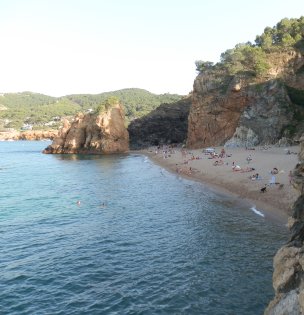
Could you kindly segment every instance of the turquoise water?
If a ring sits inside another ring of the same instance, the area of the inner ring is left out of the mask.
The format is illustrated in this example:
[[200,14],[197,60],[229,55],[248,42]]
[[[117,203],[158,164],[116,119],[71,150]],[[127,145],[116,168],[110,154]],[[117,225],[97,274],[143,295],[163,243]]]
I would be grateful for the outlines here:
[[269,221],[250,210],[250,205],[233,198],[216,194],[201,184],[183,179],[167,172],[140,155],[95,156],[55,155],[44,155],[40,153],[48,142],[0,142],[0,178],[1,184],[0,207],[0,314],[197,314],[262,314],[265,307],[273,295],[271,280],[272,276],[272,258],[276,251],[287,239],[287,230],[279,224]]

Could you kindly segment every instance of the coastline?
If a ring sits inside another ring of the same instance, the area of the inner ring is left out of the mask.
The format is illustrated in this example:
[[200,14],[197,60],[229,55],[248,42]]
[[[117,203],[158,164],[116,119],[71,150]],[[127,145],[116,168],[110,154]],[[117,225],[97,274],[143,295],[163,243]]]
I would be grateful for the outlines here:
[[13,141],[26,140],[33,141],[48,140],[52,140],[56,137],[58,136],[58,130],[54,130],[50,129],[51,130],[36,130],[16,131],[17,130],[11,131],[4,131],[0,132],[0,141]]
[[[198,181],[219,193],[236,197],[242,201],[246,201],[264,214],[267,219],[273,220],[281,223],[286,224],[291,211],[291,208],[299,194],[290,183],[290,179],[289,172],[293,170],[298,162],[299,145],[287,148],[279,147],[258,147],[247,150],[244,148],[228,148],[224,157],[211,158],[210,154],[203,153],[203,149],[188,150],[179,148],[169,148],[163,149],[151,148],[129,152],[143,154],[156,164],[170,172],[191,180]],[[233,171],[232,164],[241,166],[241,171]],[[259,180],[252,180],[250,177],[257,173],[259,174]],[[270,173],[275,168],[279,170],[275,177]],[[216,153],[221,153],[221,147],[214,148]],[[266,186],[266,190],[263,194],[260,189]],[[217,160],[224,164],[215,166]],[[251,161],[246,161],[249,156]],[[287,155],[288,150],[292,153]],[[271,183],[275,179],[275,183]],[[251,168],[255,170],[250,171]]]

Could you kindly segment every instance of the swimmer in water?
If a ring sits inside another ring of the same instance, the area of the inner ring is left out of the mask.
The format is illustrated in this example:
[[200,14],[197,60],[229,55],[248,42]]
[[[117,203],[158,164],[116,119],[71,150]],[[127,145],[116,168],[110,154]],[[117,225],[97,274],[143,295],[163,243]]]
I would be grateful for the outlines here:
[[80,206],[81,203],[79,199],[77,202],[78,207],[79,206]]

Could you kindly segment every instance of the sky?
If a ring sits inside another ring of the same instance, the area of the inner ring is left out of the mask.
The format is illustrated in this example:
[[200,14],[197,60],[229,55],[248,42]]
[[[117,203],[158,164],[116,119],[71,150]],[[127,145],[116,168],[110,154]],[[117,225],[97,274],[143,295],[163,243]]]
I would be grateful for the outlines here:
[[157,94],[172,93],[187,95],[192,89],[194,80],[197,75],[195,68],[195,60],[219,62],[221,53],[239,44],[249,41],[254,42],[256,35],[261,34],[266,26],[274,26],[283,18],[298,18],[304,14],[304,0],[257,0],[253,1],[239,0],[63,0],[0,0],[0,93],[29,91],[54,96],[85,93],[94,94],[128,88],[141,88]]

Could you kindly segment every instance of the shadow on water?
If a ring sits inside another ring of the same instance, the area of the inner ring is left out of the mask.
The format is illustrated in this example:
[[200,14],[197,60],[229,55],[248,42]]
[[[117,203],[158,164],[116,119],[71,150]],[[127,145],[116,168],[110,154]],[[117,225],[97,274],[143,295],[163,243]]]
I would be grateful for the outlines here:
[[52,159],[58,161],[58,163],[67,163],[69,168],[75,168],[78,163],[82,165],[90,165],[91,167],[95,167],[99,170],[106,171],[106,170],[111,173],[115,171],[120,169],[120,163],[130,156],[127,154],[114,154],[102,155],[96,154],[92,155],[86,154],[53,154],[48,156]]
[[53,157],[59,160],[73,161],[78,160],[96,160],[107,159],[111,160],[119,158],[124,158],[128,156],[128,154],[112,154],[110,155],[94,154],[54,154]]

